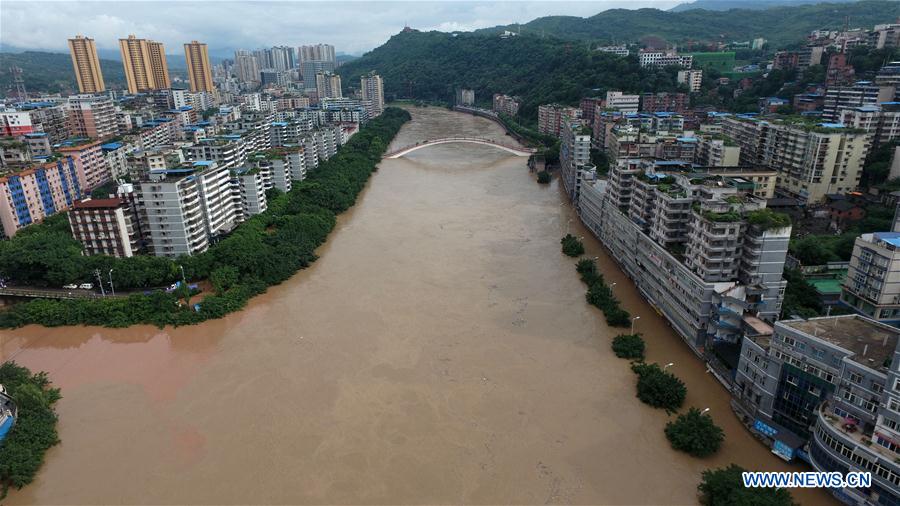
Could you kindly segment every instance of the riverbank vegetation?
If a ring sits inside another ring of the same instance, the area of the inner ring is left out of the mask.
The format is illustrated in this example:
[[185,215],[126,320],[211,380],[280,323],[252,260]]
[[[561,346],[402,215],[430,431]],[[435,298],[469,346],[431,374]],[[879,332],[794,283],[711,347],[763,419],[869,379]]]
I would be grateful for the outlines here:
[[744,486],[741,474],[747,470],[739,466],[732,464],[727,467],[703,471],[701,484],[697,485],[701,504],[705,506],[761,505],[770,506],[799,506],[799,503],[795,502],[789,491],[783,488],[749,488]]
[[631,324],[631,317],[629,312],[621,308],[619,300],[613,294],[611,287],[606,284],[602,274],[598,271],[595,260],[583,259],[578,262],[576,269],[581,276],[582,281],[589,287],[586,296],[587,302],[603,311],[607,324],[614,327],[625,327]]
[[710,415],[702,412],[696,408],[692,407],[687,412],[678,416],[676,420],[668,422],[665,428],[665,434],[674,449],[685,452],[696,457],[706,457],[718,451],[724,439],[724,431],[714,423]]
[[59,443],[56,427],[57,419],[53,406],[61,397],[59,389],[51,387],[46,373],[32,374],[28,369],[13,362],[7,362],[0,365],[0,382],[17,405],[18,413],[17,421],[0,445],[0,499],[4,498],[10,487],[21,488],[31,482],[42,464],[45,452],[51,447]]
[[613,339],[612,348],[617,357],[639,361],[643,361],[645,356],[645,342],[638,332],[633,334],[619,334]]
[[637,389],[637,397],[643,402],[653,407],[665,409],[669,413],[675,412],[683,403],[686,396],[686,388],[683,382],[677,377],[661,368],[656,363],[650,364],[634,363],[631,369],[638,375]]
[[15,305],[0,314],[0,327],[9,328],[35,323],[50,326],[83,324],[119,327],[142,323],[160,326],[192,324],[222,316],[242,308],[249,299],[284,281],[316,259],[315,249],[324,242],[335,225],[336,215],[351,207],[377,165],[386,147],[410,116],[404,109],[388,108],[382,115],[371,121],[330,159],[324,162],[302,182],[296,182],[289,193],[271,192],[267,211],[244,222],[226,238],[200,254],[176,259],[144,256],[117,258],[102,256],[82,256],[80,244],[71,237],[64,217],[26,228],[10,240],[0,242],[0,275],[16,283],[41,286],[58,286],[78,280],[89,281],[95,268],[105,272],[114,268],[117,289],[124,290],[162,286],[180,279],[180,265],[189,280],[212,279],[216,293],[205,297],[197,310],[187,305],[178,306],[178,295],[157,290],[123,297],[69,300],[40,299]]

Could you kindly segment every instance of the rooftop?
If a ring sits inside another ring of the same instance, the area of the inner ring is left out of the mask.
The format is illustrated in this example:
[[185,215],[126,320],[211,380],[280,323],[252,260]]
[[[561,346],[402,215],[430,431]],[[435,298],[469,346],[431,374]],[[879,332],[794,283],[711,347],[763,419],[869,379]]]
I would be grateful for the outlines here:
[[77,202],[71,207],[74,209],[101,209],[99,208],[110,209],[117,208],[123,204],[122,200],[117,198],[106,198],[102,199],[90,199]]
[[777,323],[843,348],[851,353],[850,359],[866,367],[876,370],[883,370],[887,361],[893,356],[900,334],[900,329],[894,328],[854,314],[829,317],[812,318],[808,320],[784,320]]

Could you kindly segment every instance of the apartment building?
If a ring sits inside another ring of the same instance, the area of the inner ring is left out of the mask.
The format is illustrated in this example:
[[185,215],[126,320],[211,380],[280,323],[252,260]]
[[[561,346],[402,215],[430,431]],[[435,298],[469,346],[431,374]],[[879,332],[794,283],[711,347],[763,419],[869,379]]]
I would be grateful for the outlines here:
[[703,70],[680,70],[677,75],[677,82],[680,84],[685,84],[688,88],[690,92],[694,93],[699,92],[702,86],[702,80]]
[[566,118],[575,119],[580,118],[580,109],[562,106],[558,104],[539,105],[538,122],[539,133],[552,136],[559,138]]
[[632,95],[617,91],[610,91],[606,93],[606,109],[619,111],[625,113],[637,113],[639,109],[640,99],[640,95]]
[[233,171],[233,195],[236,201],[241,220],[245,220],[255,215],[263,213],[267,210],[267,205],[266,190],[261,168],[249,166],[251,167],[239,167]]
[[57,151],[74,159],[77,172],[77,177],[82,188],[86,193],[95,188],[112,180],[112,174],[100,141],[92,142],[75,142],[58,147]]
[[789,120],[763,120],[755,117],[738,115],[724,118],[722,124],[723,134],[733,140],[741,149],[741,163],[745,165],[764,165],[779,170],[778,189],[808,203],[821,202],[828,193],[845,193],[856,189],[862,174],[862,167],[871,142],[871,135],[861,130],[846,128],[842,124],[824,123],[793,118]]
[[872,136],[872,149],[890,143],[896,139],[900,139],[900,102],[890,102],[883,102],[878,105],[869,105],[851,108],[845,108],[840,110],[839,122],[848,128],[859,129]]
[[360,95],[362,100],[368,100],[372,102],[372,110],[369,117],[374,117],[380,115],[384,110],[384,98],[383,81],[381,77],[373,71],[367,75],[360,77]]
[[303,181],[306,177],[306,164],[304,148],[300,146],[283,146],[264,151],[254,153],[248,156],[247,165],[259,169],[265,190],[275,188],[283,192],[291,191],[293,181]]
[[641,111],[649,113],[662,112],[668,112],[683,113],[688,109],[689,103],[688,95],[684,93],[675,93],[661,92],[659,93],[643,93],[641,96]]
[[100,66],[95,43],[93,39],[77,35],[76,37],[68,40],[72,62],[77,84],[80,93],[85,94],[102,93],[105,89],[104,80]]
[[879,103],[894,100],[894,89],[889,86],[879,86],[869,81],[857,81],[853,86],[832,86],[826,89],[823,108],[823,119],[832,122],[838,121],[843,108],[853,108],[868,105],[875,105]]
[[[695,171],[660,171],[640,159],[627,159],[614,164],[603,192],[599,223],[586,223],[589,229],[599,232],[598,236],[645,298],[665,316],[695,353],[702,355],[716,343],[739,343],[743,334],[756,327],[765,327],[780,314],[785,283],[782,273],[791,227],[787,218],[765,209],[765,199],[754,195],[755,184],[744,177],[723,176]],[[589,200],[594,189],[584,186],[582,190]],[[583,220],[598,213],[581,214]]]
[[614,54],[614,55],[622,57],[628,56],[630,53],[626,46],[600,46],[595,49],[595,51]]
[[62,157],[55,160],[35,165],[25,169],[6,173],[0,176],[0,223],[5,237],[12,237],[17,231],[26,226],[41,221],[47,217],[67,209],[77,200],[82,199],[82,186],[77,175],[76,162],[72,157]]
[[170,88],[171,83],[163,44],[155,41],[137,38],[133,35],[129,35],[128,38],[119,40],[123,65],[129,94],[134,94],[154,90]]
[[706,135],[701,135],[697,137],[697,147],[694,160],[697,164],[705,166],[736,166],[740,165],[740,158],[741,148],[731,140],[722,136]]
[[210,64],[207,44],[193,41],[184,45],[185,58],[187,66],[187,71],[192,92],[215,92],[215,87],[212,76],[212,68]]
[[688,69],[692,68],[693,58],[691,55],[679,55],[675,52],[670,50],[666,51],[641,50],[638,55],[639,59],[639,63],[641,67],[655,67],[678,66]]
[[115,106],[110,98],[106,96],[83,95],[69,96],[66,104],[68,120],[68,130],[71,136],[95,139],[104,139],[118,134],[118,123]]
[[897,347],[900,330],[858,315],[782,320],[775,323],[773,334],[745,336],[737,368],[733,394],[739,408],[753,419],[753,430],[771,445],[774,453],[788,461],[797,456],[809,461],[816,470],[825,472],[859,470],[872,472],[873,486],[867,490],[857,489],[832,490],[836,496],[851,504],[892,504],[900,500],[900,467],[897,463],[899,447],[896,443],[900,421],[900,365]]
[[83,245],[84,255],[105,255],[117,257],[131,257],[139,251],[142,238],[136,210],[127,199],[118,197],[112,198],[83,200],[75,203],[68,212],[68,218],[73,237]]
[[859,313],[879,321],[893,323],[900,323],[900,232],[877,232],[860,235],[855,241],[853,251],[841,295],[841,301]]
[[68,114],[66,105],[61,103],[47,101],[45,102],[30,102],[19,105],[17,110],[28,113],[34,131],[40,131],[46,134],[51,144],[59,143],[70,137]]
[[341,81],[340,76],[329,72],[318,72],[315,76],[317,95],[320,100],[324,98],[342,98]]
[[520,106],[520,102],[517,98],[502,94],[495,94],[493,97],[492,106],[492,110],[497,113],[509,116],[516,116]]
[[590,162],[591,133],[582,120],[566,119],[564,123],[560,146],[560,153],[561,179],[568,195],[573,202],[577,202],[579,190],[579,172],[583,170],[590,172],[594,169]]
[[138,201],[142,203],[141,218],[145,226],[148,246],[155,256],[176,257],[180,255],[191,255],[207,250],[211,238],[231,231],[242,215],[233,197],[232,182],[229,168],[217,166],[216,162],[199,160],[178,168],[151,172],[146,179],[138,184]]
[[475,91],[471,89],[456,89],[456,105],[467,106],[473,106],[475,103]]

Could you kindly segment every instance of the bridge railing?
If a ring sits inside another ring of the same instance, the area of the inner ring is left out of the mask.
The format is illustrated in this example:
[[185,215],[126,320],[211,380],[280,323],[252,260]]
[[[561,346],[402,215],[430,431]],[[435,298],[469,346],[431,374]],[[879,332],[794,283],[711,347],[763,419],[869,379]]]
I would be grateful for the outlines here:
[[416,147],[458,141],[469,141],[480,142],[493,145],[515,151],[526,153],[533,153],[537,151],[532,148],[525,148],[508,144],[505,144],[489,138],[477,137],[470,137],[458,136],[456,137],[449,137],[434,139],[429,139],[386,152],[383,156],[389,157]]

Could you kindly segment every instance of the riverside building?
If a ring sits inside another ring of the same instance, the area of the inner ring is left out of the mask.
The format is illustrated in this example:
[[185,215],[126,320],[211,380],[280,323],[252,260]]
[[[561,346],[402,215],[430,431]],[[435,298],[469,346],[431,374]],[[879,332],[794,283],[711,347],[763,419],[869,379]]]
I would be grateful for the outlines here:
[[852,470],[872,472],[873,484],[869,489],[836,489],[831,492],[845,504],[897,504],[900,499],[900,431],[900,352],[897,348],[900,330],[859,315],[782,320],[775,323],[773,335],[745,336],[736,374],[733,395],[738,407],[750,420],[754,431],[770,444],[775,454],[787,460],[797,457],[810,463],[816,471],[846,473]]
[[[663,163],[629,158],[612,166],[606,188],[594,184],[582,188],[591,213],[582,213],[582,220],[600,220],[586,223],[608,249],[645,298],[664,315],[694,352],[703,356],[716,345],[738,345],[744,332],[765,329],[779,316],[786,284],[782,274],[791,227],[787,217],[767,210],[765,197],[759,196],[756,182],[739,174],[719,175],[714,168],[670,167]],[[754,169],[747,169],[747,175],[754,174]],[[738,173],[737,168],[724,168]],[[601,202],[598,213],[596,200]]]

